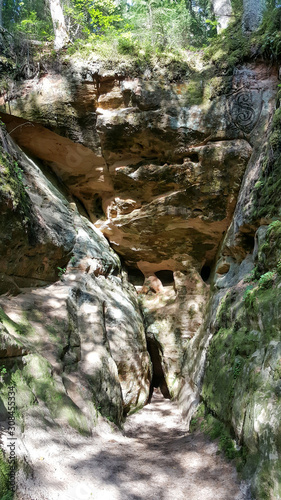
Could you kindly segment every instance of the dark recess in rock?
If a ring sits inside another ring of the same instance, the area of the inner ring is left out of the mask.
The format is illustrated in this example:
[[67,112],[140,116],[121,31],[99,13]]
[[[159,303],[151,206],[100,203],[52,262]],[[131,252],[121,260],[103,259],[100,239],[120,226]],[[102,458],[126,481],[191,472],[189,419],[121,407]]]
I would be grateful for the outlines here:
[[142,272],[139,269],[135,268],[128,268],[127,266],[128,278],[129,282],[134,285],[137,286],[142,286],[144,282],[144,276]]
[[163,286],[169,286],[174,284],[174,280],[173,271],[167,270],[161,270],[156,272],[155,273],[155,274],[160,281],[161,281]]
[[147,341],[147,346],[148,352],[150,356],[152,364],[152,371],[153,371],[148,402],[150,403],[154,389],[159,387],[162,394],[166,399],[171,399],[168,387],[166,382],[161,360],[161,350],[162,352],[161,346],[158,341],[154,338],[148,338]]
[[95,194],[93,198],[93,210],[94,214],[98,217],[101,217],[105,215],[102,206],[102,199],[100,195],[96,194]]
[[210,266],[208,265],[204,265],[202,268],[200,273],[201,277],[202,278],[204,282],[208,282],[209,278],[210,278],[211,270]]
[[188,156],[189,159],[194,163],[199,163],[199,157],[198,153],[194,152],[195,153],[190,153]]

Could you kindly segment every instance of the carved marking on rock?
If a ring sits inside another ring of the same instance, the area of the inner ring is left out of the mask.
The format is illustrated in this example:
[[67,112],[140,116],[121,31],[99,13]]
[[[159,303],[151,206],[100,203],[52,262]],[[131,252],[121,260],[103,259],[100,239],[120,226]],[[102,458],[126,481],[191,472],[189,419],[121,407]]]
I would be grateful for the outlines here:
[[236,127],[246,133],[250,133],[256,125],[259,119],[262,105],[261,96],[258,91],[252,91],[243,89],[238,92],[232,95],[229,101],[229,113],[232,121]]

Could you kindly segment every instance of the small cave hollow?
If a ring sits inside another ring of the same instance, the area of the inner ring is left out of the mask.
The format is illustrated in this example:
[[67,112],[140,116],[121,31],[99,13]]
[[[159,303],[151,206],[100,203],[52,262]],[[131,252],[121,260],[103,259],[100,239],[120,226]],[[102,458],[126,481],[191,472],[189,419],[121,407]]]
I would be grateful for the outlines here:
[[160,280],[163,286],[169,286],[174,285],[174,280],[173,271],[167,270],[161,270],[155,272],[156,277]]
[[105,215],[102,207],[102,199],[100,195],[96,194],[95,194],[93,198],[93,202],[92,206],[93,212],[97,218],[102,217]]
[[192,152],[194,153],[190,153],[188,156],[189,159],[194,163],[199,163],[199,154],[196,152]]
[[129,282],[135,286],[143,286],[144,282],[144,276],[142,272],[137,268],[129,267],[127,267],[128,279]]
[[205,264],[202,268],[200,274],[203,281],[207,283],[210,277],[211,273],[211,267],[209,265]]
[[243,247],[248,253],[252,253],[254,249],[255,243],[255,238],[253,234],[247,233],[242,233],[240,236],[240,243]]
[[165,399],[172,399],[166,382],[161,360],[161,347],[159,343],[156,339],[147,339],[147,349],[151,359],[152,365],[152,378],[150,388],[148,404],[152,401],[151,400],[153,394],[154,388],[159,388],[162,394]]

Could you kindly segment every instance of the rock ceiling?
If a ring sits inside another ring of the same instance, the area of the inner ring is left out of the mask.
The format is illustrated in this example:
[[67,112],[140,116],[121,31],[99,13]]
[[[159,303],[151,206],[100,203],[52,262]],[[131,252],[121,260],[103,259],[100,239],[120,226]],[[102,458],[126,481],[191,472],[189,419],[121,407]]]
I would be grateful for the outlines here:
[[78,69],[59,75],[50,73],[29,83],[28,87],[21,84],[10,103],[11,115],[0,113],[13,139],[24,149],[50,167],[69,189],[69,194],[82,203],[88,216],[105,235],[113,247],[129,265],[136,266],[145,273],[161,269],[180,270],[191,265],[200,270],[204,264],[211,265],[215,258],[220,242],[231,221],[243,176],[253,149],[259,146],[260,134],[265,130],[269,104],[273,99],[276,76],[261,65],[249,65],[237,69],[232,79],[230,91],[213,99],[207,98],[210,83],[202,81],[202,97],[200,103],[194,104],[190,96],[190,82],[167,83],[151,79],[121,77],[115,74],[100,74],[95,71]]

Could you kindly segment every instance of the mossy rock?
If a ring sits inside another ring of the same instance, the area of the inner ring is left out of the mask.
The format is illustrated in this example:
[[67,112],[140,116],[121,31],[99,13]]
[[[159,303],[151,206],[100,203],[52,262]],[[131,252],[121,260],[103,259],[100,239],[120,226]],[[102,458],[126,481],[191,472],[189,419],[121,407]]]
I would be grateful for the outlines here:
[[9,488],[9,465],[6,459],[5,458],[2,450],[0,450],[0,494],[1,500],[13,500],[14,496],[14,494]]

